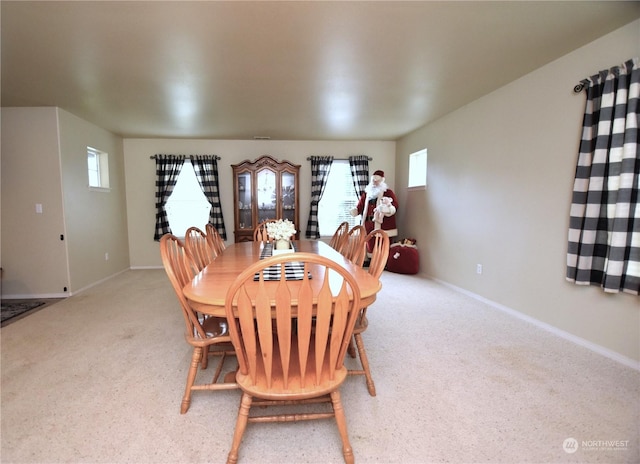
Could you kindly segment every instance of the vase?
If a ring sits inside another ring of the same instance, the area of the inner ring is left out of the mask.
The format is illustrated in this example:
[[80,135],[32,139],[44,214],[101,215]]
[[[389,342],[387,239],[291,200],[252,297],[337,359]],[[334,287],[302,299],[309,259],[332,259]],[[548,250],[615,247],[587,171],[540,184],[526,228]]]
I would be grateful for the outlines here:
[[278,250],[287,250],[291,248],[290,241],[286,239],[275,240],[275,249]]

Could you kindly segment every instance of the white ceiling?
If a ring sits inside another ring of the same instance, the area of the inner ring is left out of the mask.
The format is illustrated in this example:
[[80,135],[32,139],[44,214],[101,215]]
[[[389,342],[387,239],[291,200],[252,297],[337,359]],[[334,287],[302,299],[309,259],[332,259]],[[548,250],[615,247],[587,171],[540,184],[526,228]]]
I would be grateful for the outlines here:
[[1,106],[57,106],[124,137],[147,137],[249,139],[259,136],[291,140],[393,140],[587,43],[640,17],[640,2],[582,1],[423,2],[373,1],[346,2],[294,1],[105,2],[79,1],[14,2],[1,1]]

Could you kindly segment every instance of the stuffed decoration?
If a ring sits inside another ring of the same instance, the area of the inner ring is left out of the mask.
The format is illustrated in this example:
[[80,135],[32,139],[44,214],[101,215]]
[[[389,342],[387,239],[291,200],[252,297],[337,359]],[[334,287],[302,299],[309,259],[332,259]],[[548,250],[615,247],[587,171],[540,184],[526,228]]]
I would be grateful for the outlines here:
[[380,228],[385,216],[392,216],[395,212],[395,208],[392,204],[392,199],[389,197],[382,197],[379,203],[373,211],[374,229],[380,229]]

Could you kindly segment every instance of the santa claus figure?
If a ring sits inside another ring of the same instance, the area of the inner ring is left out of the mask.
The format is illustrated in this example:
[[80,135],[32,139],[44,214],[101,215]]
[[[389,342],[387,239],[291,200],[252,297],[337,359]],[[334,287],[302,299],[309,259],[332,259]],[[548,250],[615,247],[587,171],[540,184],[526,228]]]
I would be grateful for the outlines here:
[[395,194],[386,184],[383,171],[377,169],[372,176],[369,184],[368,184],[357,205],[351,212],[352,216],[362,215],[362,223],[368,233],[375,229],[383,229],[390,237],[394,237],[398,235],[396,224],[395,214],[397,210],[398,204]]

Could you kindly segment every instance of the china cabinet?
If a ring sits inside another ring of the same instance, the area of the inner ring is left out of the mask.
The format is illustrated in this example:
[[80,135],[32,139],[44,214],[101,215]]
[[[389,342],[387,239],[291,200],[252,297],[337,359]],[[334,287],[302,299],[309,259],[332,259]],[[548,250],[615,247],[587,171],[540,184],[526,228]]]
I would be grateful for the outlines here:
[[235,242],[253,241],[254,230],[262,221],[269,219],[287,219],[295,224],[297,231],[296,238],[299,238],[299,173],[300,165],[296,165],[286,161],[281,162],[270,156],[266,155],[253,161],[247,160],[232,166],[234,182],[234,234]]

